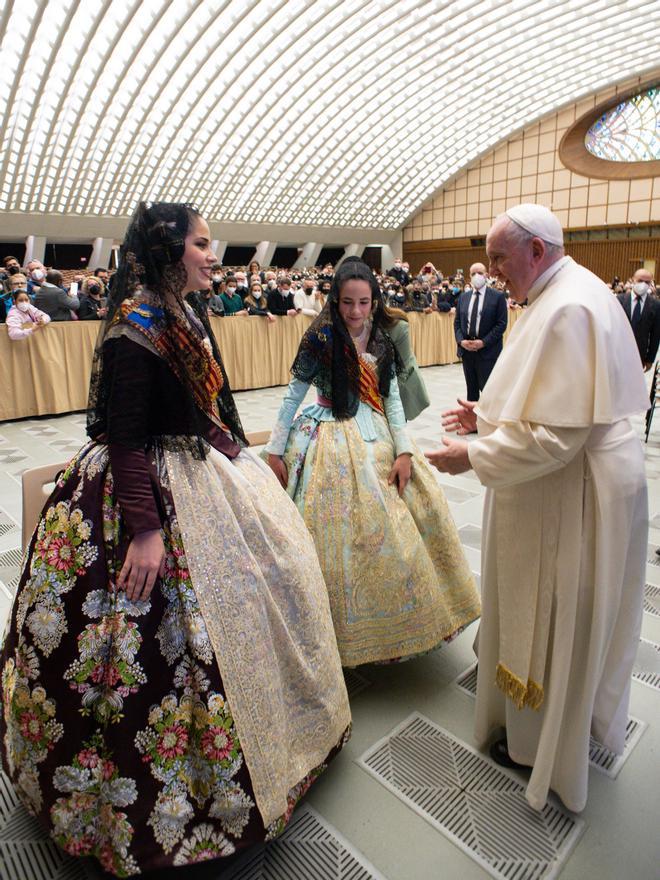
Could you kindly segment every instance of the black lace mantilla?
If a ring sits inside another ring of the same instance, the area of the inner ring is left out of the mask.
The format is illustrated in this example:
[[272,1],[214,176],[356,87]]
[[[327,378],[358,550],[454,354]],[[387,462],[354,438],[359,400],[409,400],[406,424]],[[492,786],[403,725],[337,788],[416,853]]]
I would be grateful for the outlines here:
[[[359,390],[360,376],[359,357],[354,344],[339,314],[335,303],[331,299],[302,337],[291,371],[295,378],[314,385],[322,396],[332,401],[332,412],[336,419],[352,418],[357,412],[360,400]],[[366,351],[375,358],[381,396],[388,396],[390,383],[397,371],[397,359],[393,343],[374,321]]]

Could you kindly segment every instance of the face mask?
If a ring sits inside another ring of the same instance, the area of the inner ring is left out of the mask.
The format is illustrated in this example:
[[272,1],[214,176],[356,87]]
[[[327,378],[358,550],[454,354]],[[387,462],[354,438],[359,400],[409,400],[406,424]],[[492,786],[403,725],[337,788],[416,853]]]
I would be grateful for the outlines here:
[[633,289],[635,293],[639,296],[643,296],[649,292],[649,286],[646,282],[641,281],[633,283]]
[[219,282],[222,280],[222,276],[223,275],[215,274],[211,276],[213,282]]
[[268,282],[268,286],[270,289],[274,289],[276,286],[276,281],[274,280],[269,280]]
[[255,288],[252,292],[252,296],[257,300],[262,297],[262,291]]
[[37,269],[32,271],[32,279],[36,281],[41,281],[45,278],[45,274],[42,270],[38,269]]
[[484,274],[480,273],[476,273],[471,276],[472,286],[478,290],[479,290],[485,286],[486,282],[486,278]]
[[29,307],[29,303],[22,301],[16,304],[18,309],[22,312],[27,312]]
[[88,287],[88,292],[92,295],[98,295],[100,292],[100,287],[96,285],[93,285]]
[[403,294],[397,294],[395,298],[396,298],[397,302],[401,302],[401,303],[405,301],[405,295]]
[[236,291],[236,288],[234,287],[227,287],[227,292],[229,295],[233,295]]

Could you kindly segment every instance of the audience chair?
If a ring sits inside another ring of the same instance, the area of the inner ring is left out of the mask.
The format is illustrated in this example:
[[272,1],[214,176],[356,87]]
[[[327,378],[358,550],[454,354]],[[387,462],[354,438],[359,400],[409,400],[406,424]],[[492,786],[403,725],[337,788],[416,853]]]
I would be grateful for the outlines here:
[[68,461],[46,465],[27,470],[22,474],[22,547],[25,552],[45,503],[52,490],[52,486],[58,474],[66,468]]
[[246,438],[251,446],[260,446],[264,445],[268,442],[270,435],[270,431],[266,430],[262,431],[250,432],[246,434]]

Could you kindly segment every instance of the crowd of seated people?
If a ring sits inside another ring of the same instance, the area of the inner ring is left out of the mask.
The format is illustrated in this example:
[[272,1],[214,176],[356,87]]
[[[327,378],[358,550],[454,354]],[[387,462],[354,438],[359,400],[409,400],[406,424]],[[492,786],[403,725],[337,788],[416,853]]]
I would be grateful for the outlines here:
[[[31,322],[42,327],[51,322],[82,320],[102,320],[106,313],[105,305],[110,279],[109,270],[100,268],[86,273],[48,268],[39,260],[30,260],[23,270],[15,257],[9,256],[3,260],[0,272],[0,321],[14,327],[14,331],[9,333],[9,337],[14,340],[26,338],[39,328],[27,326]],[[28,308],[19,308],[20,302],[27,304]],[[36,322],[37,316],[43,316]]]
[[[32,260],[22,267],[16,257],[6,256],[0,268],[0,322],[7,322],[11,329],[10,339],[24,339],[50,322],[77,320],[102,320],[106,313],[106,298],[112,283],[112,274],[108,269],[98,268],[92,271],[58,270],[46,267],[38,260]],[[237,266],[231,267],[216,263],[212,268],[210,289],[199,293],[200,305],[209,315],[219,317],[261,317],[272,323],[279,317],[287,318],[301,314],[314,317],[321,312],[330,290],[335,268],[331,263],[311,268],[282,270],[276,267],[263,268],[254,259],[247,267]],[[471,289],[470,280],[461,270],[447,276],[430,261],[424,262],[415,274],[407,261],[396,259],[392,267],[382,272],[374,271],[387,306],[425,315],[440,312],[454,314],[460,293]],[[632,289],[632,278],[624,283],[616,276],[609,285],[614,293],[624,293]],[[487,284],[508,293],[500,280],[487,276]],[[508,298],[509,309],[520,309],[520,305]],[[660,285],[654,292],[660,296]]]

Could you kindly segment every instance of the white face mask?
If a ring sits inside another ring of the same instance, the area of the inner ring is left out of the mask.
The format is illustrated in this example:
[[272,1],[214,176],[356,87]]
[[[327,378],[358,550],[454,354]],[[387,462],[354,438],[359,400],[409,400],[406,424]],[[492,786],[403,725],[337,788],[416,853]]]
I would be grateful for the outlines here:
[[45,274],[42,270],[38,269],[36,269],[32,271],[32,279],[36,281],[41,281],[45,278]]
[[211,277],[214,282],[220,282],[222,279],[222,275],[216,274],[215,274],[211,276]]
[[262,291],[257,289],[253,289],[252,294],[253,298],[257,300],[261,298],[262,294]]
[[268,287],[272,289],[274,289],[276,286],[276,281],[271,279],[271,280],[268,281]]
[[639,296],[643,296],[649,293],[649,286],[647,282],[640,281],[633,284],[633,289],[635,293]]
[[486,278],[484,274],[480,273],[474,273],[471,277],[472,286],[478,290],[482,289],[486,284]]
[[233,295],[236,291],[236,287],[227,287],[227,292],[229,295]]
[[29,307],[29,303],[22,301],[16,304],[18,309],[22,312],[27,312]]

